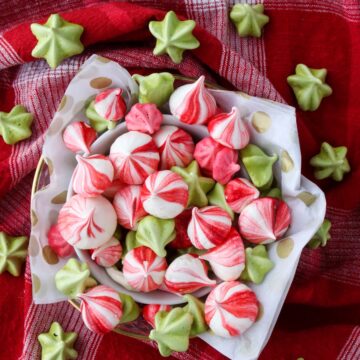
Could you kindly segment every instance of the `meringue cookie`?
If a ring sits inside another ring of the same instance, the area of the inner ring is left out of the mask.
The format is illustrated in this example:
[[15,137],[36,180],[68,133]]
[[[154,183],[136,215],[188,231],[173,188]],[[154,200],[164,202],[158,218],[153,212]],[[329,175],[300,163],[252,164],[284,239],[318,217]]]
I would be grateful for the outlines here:
[[122,316],[122,303],[119,294],[113,289],[107,286],[99,285],[79,296],[80,302],[80,311],[84,322],[87,328],[95,333],[102,334],[109,332],[115,328],[119,323]]
[[193,315],[193,322],[191,328],[190,335],[191,337],[196,336],[207,331],[208,327],[205,321],[204,307],[204,303],[202,302],[198,299],[190,294],[188,294],[183,296],[183,299],[187,301],[187,305],[183,309]]
[[114,265],[121,259],[122,251],[122,247],[120,242],[116,237],[112,237],[109,241],[97,248],[93,250],[91,254],[91,258],[99,265],[103,267],[110,267]]
[[93,197],[101,194],[111,185],[114,175],[114,168],[110,160],[105,155],[91,155],[87,157],[84,157],[80,155],[76,155],[76,159],[78,163],[74,171],[72,179],[72,184],[74,192],[85,197]]
[[217,335],[223,337],[229,337],[241,335],[250,327],[252,326],[256,319],[259,311],[258,301],[254,292],[244,284],[236,281],[232,281],[228,282],[224,282],[218,285],[211,291],[206,300],[205,305],[205,320],[213,332]]
[[121,324],[131,322],[135,320],[139,317],[140,313],[140,309],[138,305],[130,295],[119,293],[120,299],[122,303],[122,315],[120,321]]
[[135,103],[132,107],[128,113],[125,117],[126,126],[129,131],[137,131],[149,134],[151,135],[158,131],[163,120],[163,116],[161,112],[157,108],[155,104],[146,103],[148,104]]
[[144,209],[141,199],[141,185],[125,185],[117,192],[114,198],[113,203],[117,216],[119,224],[127,229],[132,230],[137,230],[138,222],[148,214]]
[[332,225],[329,219],[324,219],[323,223],[311,239],[307,245],[308,248],[312,249],[316,249],[320,246],[325,247],[327,243],[331,238],[330,231]]
[[158,289],[163,282],[167,265],[165,258],[158,256],[149,248],[145,246],[140,246],[128,252],[123,259],[123,271],[125,279],[132,288],[138,291],[145,292],[149,292]]
[[162,170],[164,171],[159,171],[149,176],[146,180],[141,191],[141,201],[146,212],[161,219],[172,219],[181,213],[187,205],[189,195],[188,190],[188,186],[180,175],[168,170]]
[[67,201],[59,213],[58,222],[58,228],[62,237],[70,244],[80,249],[92,249],[100,246],[109,240],[114,233],[117,225],[115,210],[109,201],[105,198],[101,196],[86,198],[79,195],[75,195]]
[[174,249],[184,249],[188,248],[192,246],[192,244],[187,234],[187,229],[192,216],[192,209],[185,209],[184,211],[175,218],[174,217],[175,224],[175,228],[176,236],[173,241],[172,240],[169,244],[169,248],[170,247]]
[[160,107],[165,104],[168,100],[171,94],[174,90],[174,82],[175,78],[171,73],[165,72],[160,73],[154,73],[147,76],[142,76],[138,74],[135,74],[131,77],[138,83],[139,87],[139,103],[152,103]]
[[213,189],[207,194],[208,200],[210,205],[212,205],[220,207],[226,211],[230,216],[233,221],[234,219],[234,213],[233,211],[227,202],[225,196],[224,190],[224,186],[219,183],[216,183]]
[[191,293],[204,287],[208,286],[212,286],[216,284],[216,281],[208,278],[207,273],[207,268],[203,260],[189,254],[185,254],[174,259],[167,269],[165,275],[165,285],[170,291],[181,294]]
[[266,244],[271,243],[281,238],[287,230],[291,222],[291,215],[289,207],[284,201],[278,199],[267,197],[260,198],[253,201],[242,210],[238,220],[240,233],[245,239],[252,243],[259,244]]
[[166,253],[165,246],[172,241],[175,237],[175,221],[172,219],[160,219],[149,215],[142,219],[139,223],[138,228],[136,234],[136,244],[143,245],[148,247],[152,249],[157,255],[161,257],[165,257]]
[[224,243],[210,250],[203,255],[198,257],[209,262],[212,270],[221,280],[228,281],[235,280],[239,278],[241,274],[245,267],[245,253],[243,241],[237,231],[233,228],[231,228],[230,232],[226,239]]
[[68,125],[65,129],[63,133],[63,140],[66,147],[73,152],[77,153],[81,152],[86,154],[90,153],[90,147],[95,140],[97,136],[96,131],[89,125],[83,122],[79,121],[78,122],[74,122]]
[[233,107],[229,113],[221,113],[213,116],[209,121],[208,128],[210,135],[214,140],[227,147],[232,149],[239,150],[243,148],[248,144],[250,139],[250,135],[245,123],[244,122],[241,117],[239,109],[237,107]]
[[219,207],[215,206],[209,206],[199,209],[195,206],[192,211],[192,217],[188,227],[188,235],[191,242],[197,249],[209,249],[221,244],[225,241],[226,237],[230,232],[232,220],[226,211]]
[[126,110],[126,104],[122,96],[123,90],[120,88],[114,88],[112,89],[107,89],[100,93],[95,97],[94,104],[94,108],[100,117],[105,119],[109,121],[116,122],[123,118],[125,114]]
[[215,99],[205,87],[205,77],[201,75],[198,80],[192,84],[183,85],[179,87],[174,91],[169,100],[170,112],[181,121],[188,124],[204,124],[216,113],[217,107]]
[[110,159],[113,163],[115,170],[115,177],[119,179],[122,182],[128,184],[142,184],[148,176],[157,170],[160,158],[158,150],[150,135],[135,131],[131,131],[118,137],[112,145],[110,149]]
[[152,304],[148,304],[143,307],[143,309],[142,313],[145,320],[154,328],[155,326],[155,317],[158,312],[161,311],[169,312],[171,310],[171,306],[169,305]]
[[225,197],[228,204],[232,210],[239,214],[240,214],[243,209],[254,200],[258,198],[260,194],[259,190],[249,181],[243,178],[237,178],[232,180],[226,185],[225,190]]
[[177,166],[184,167],[188,165],[193,159],[194,145],[192,138],[188,133],[181,129],[175,126],[162,126],[160,130],[156,132],[153,138],[156,144],[159,149],[161,161],[160,166],[161,169],[169,169],[173,166]]
[[236,173],[240,170],[240,165],[236,162],[238,162],[238,153],[235,151],[229,152],[229,148],[224,148],[218,152],[214,160],[213,165],[213,178],[217,181],[223,185],[227,184]]

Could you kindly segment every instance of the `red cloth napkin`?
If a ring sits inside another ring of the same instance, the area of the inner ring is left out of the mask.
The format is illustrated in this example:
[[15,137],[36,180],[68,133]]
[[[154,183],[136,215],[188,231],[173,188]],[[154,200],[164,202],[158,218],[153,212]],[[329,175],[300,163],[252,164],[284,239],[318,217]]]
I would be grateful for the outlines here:
[[[134,72],[153,72],[161,69],[196,77],[204,73],[209,79],[255,95],[296,105],[292,92],[286,82],[286,77],[293,73],[296,63],[303,63],[316,68],[326,67],[329,71],[327,81],[333,88],[334,94],[324,100],[319,110],[312,113],[298,111],[298,125],[303,157],[303,173],[313,181],[309,158],[318,152],[322,141],[327,141],[334,146],[347,145],[352,171],[342,183],[323,181],[318,183],[326,193],[328,204],[327,216],[333,223],[332,238],[327,247],[316,251],[304,250],[295,279],[271,339],[261,355],[261,359],[352,359],[360,359],[360,219],[360,193],[358,186],[360,179],[360,148],[358,144],[360,109],[358,80],[360,76],[360,6],[358,0],[282,0],[263,0],[270,21],[261,39],[240,39],[228,19],[230,4],[225,0],[153,0],[111,3],[92,0],[70,0],[58,3],[39,0],[33,4],[25,0],[0,1],[0,111],[8,111],[16,104],[23,104],[34,114],[33,137],[14,146],[7,146],[0,138],[0,230],[15,235],[30,234],[30,195],[33,172],[40,157],[45,133],[66,87],[82,63],[94,52],[109,57]],[[30,270],[27,265],[24,277],[14,278],[7,274],[0,275],[0,320],[1,358],[35,359],[39,357],[40,350],[36,335],[47,330],[53,320],[57,320],[69,331],[77,331],[80,335],[76,345],[80,359],[154,359],[159,357],[154,345],[133,340],[113,333],[103,336],[91,334],[84,326],[78,312],[66,303],[36,306],[32,303]],[[87,49],[83,54],[64,61],[57,69],[51,71],[45,62],[32,59],[31,52],[36,40],[30,32],[29,23],[44,21],[50,13],[60,12],[65,19],[81,24],[86,28],[82,39]],[[171,9],[185,18],[193,18],[198,25],[194,33],[201,43],[200,49],[186,53],[184,61],[179,65],[174,65],[167,56],[155,57],[151,54],[155,42],[146,27],[150,19],[162,19],[165,11]],[[200,340],[196,339],[191,342],[190,352],[172,354],[177,359],[221,359],[225,358]]]

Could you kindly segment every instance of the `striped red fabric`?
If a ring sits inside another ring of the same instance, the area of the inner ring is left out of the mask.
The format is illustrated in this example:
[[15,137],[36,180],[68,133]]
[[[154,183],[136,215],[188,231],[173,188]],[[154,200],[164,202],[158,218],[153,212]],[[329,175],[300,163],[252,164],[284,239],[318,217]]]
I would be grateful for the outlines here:
[[[314,179],[308,161],[318,150],[322,141],[326,140],[335,146],[346,145],[349,149],[349,160],[353,169],[343,182],[323,181],[318,184],[325,190],[329,206],[327,216],[333,223],[332,238],[326,248],[313,251],[305,250],[301,259],[296,277],[272,336],[260,359],[337,359],[359,359],[360,285],[360,192],[356,190],[360,180],[360,149],[358,145],[360,106],[358,101],[360,70],[360,6],[358,0],[280,0],[246,1],[250,3],[263,2],[271,20],[260,39],[238,37],[227,15],[234,0],[142,0],[110,2],[95,0],[70,0],[63,2],[11,0],[0,2],[0,111],[9,111],[14,104],[23,104],[34,114],[33,137],[10,147],[0,139],[0,230],[12,234],[30,234],[29,206],[33,172],[40,156],[46,130],[68,84],[83,62],[94,52],[110,58],[133,72],[148,73],[162,69],[194,77],[204,74],[209,80],[259,96],[296,105],[295,100],[285,78],[293,72],[296,64],[302,62],[312,67],[324,67],[329,70],[328,81],[334,90],[333,95],[325,100],[318,111],[312,113],[298,112],[298,125],[303,157],[303,174]],[[79,332],[79,339],[76,344],[80,359],[114,359],[120,355],[123,359],[158,359],[157,351],[152,343],[143,343],[114,334],[102,336],[91,333],[86,329],[78,312],[66,303],[51,305],[33,305],[31,298],[31,277],[28,265],[23,278],[13,278],[7,274],[0,275],[1,337],[3,358],[35,359],[41,354],[36,335],[48,329],[52,321],[59,320],[65,329]],[[36,40],[30,33],[29,24],[34,21],[43,21],[49,14],[59,12],[67,19],[85,25],[84,41],[87,48],[83,54],[66,60],[55,70],[51,70],[45,62],[33,59],[30,54]],[[165,11],[171,9],[185,18],[192,18],[198,23],[195,32],[201,43],[200,49],[187,53],[181,65],[174,65],[166,56],[156,57],[152,55],[153,41],[147,29],[149,19],[161,19]],[[200,340],[194,339],[187,353],[174,353],[173,357],[180,359],[223,359],[221,355]]]

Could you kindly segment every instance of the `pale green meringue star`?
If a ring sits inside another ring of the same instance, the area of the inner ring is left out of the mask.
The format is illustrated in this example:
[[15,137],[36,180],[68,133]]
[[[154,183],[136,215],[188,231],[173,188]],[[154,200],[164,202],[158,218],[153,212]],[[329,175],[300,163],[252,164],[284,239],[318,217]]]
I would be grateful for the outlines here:
[[33,119],[33,115],[30,113],[28,113],[25,107],[21,105],[17,105],[8,113],[4,112],[0,112],[0,134],[3,138],[4,142],[10,145],[12,145],[20,141],[28,138],[32,135],[31,126]]
[[0,274],[4,272],[4,271],[8,271],[11,275],[16,276],[20,276],[22,267],[27,255],[28,239],[26,236],[13,237],[8,235],[3,232],[0,232]]
[[351,169],[348,161],[346,157],[347,152],[347,148],[344,146],[337,147],[333,147],[326,142],[322,143],[320,153],[316,155],[310,159],[310,163],[315,169],[314,174],[315,178],[320,180],[329,177],[336,181],[342,181],[344,174],[350,172]]
[[183,309],[193,315],[193,322],[191,327],[190,336],[192,337],[205,332],[208,330],[208,327],[205,320],[204,307],[204,303],[197,298],[190,294],[188,294],[183,296],[183,297],[187,302],[187,304]]
[[154,55],[161,55],[167,53],[173,62],[178,64],[181,63],[183,52],[186,50],[198,48],[200,45],[199,41],[193,36],[192,31],[196,25],[195,21],[189,20],[182,21],[178,19],[176,15],[173,11],[169,11],[162,21],[151,21],[149,24],[149,30],[156,39],[156,45],[153,51]]
[[53,322],[48,332],[47,333],[43,333],[38,336],[38,340],[42,348],[41,356],[41,360],[61,360],[76,359],[78,355],[77,351],[73,347],[78,335],[74,332],[64,332],[61,326],[58,322]]
[[82,53],[84,49],[84,47],[80,40],[80,38],[84,30],[82,26],[77,24],[71,23],[65,20],[58,14],[51,14],[46,23],[42,25],[37,23],[31,24],[31,30],[35,37],[37,38],[38,42],[32,52],[32,56],[36,58],[45,58],[51,68],[55,68],[66,58]]
[[133,321],[139,317],[140,313],[140,309],[138,305],[130,295],[119,293],[120,298],[122,303],[122,316],[120,320],[120,323],[127,323]]
[[260,37],[262,30],[263,26],[269,22],[269,17],[264,14],[264,6],[261,4],[252,5],[246,4],[237,4],[232,7],[230,14],[230,18],[236,27],[239,36],[244,37],[250,36],[255,37]]
[[331,238],[330,231],[331,227],[331,223],[328,219],[324,219],[323,223],[312,238],[307,245],[308,248],[315,249],[319,247],[319,246],[324,247],[325,247],[327,243]]
[[155,328],[150,333],[149,338],[157,342],[160,353],[163,356],[170,356],[173,351],[183,352],[188,350],[189,344],[189,339],[191,328],[193,321],[193,316],[182,308],[178,307],[172,309],[170,312],[160,311],[155,315]]
[[295,70],[295,74],[288,77],[287,80],[288,83],[292,88],[295,94],[298,103],[300,108],[305,111],[315,111],[319,107],[321,102],[323,98],[328,96],[332,94],[332,90],[330,86],[325,83],[325,79],[327,74],[327,69],[313,69],[303,64],[298,64]]

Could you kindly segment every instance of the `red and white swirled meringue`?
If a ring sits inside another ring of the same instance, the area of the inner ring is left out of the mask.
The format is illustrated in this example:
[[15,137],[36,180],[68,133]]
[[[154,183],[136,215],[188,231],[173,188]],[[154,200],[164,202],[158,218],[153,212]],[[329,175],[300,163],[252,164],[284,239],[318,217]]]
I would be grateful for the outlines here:
[[201,259],[208,261],[213,271],[221,280],[228,281],[234,280],[238,279],[245,267],[245,253],[243,241],[238,233],[235,228],[231,228],[230,232],[226,239],[224,243],[210,250],[206,253],[198,257]]
[[259,190],[248,180],[243,178],[237,178],[232,180],[226,185],[224,190],[225,196],[226,201],[232,210],[237,213],[241,213],[245,206],[246,206],[254,200],[259,198],[260,194]]
[[52,250],[60,257],[65,257],[69,256],[73,254],[74,250],[73,246],[68,243],[62,236],[58,228],[57,224],[51,226],[47,234],[48,242],[49,245]]
[[192,216],[192,209],[186,209],[174,219],[175,223],[175,229],[176,235],[175,239],[168,244],[168,246],[174,249],[183,249],[191,247],[192,245],[187,233],[188,226]]
[[122,253],[122,247],[120,241],[113,236],[111,239],[101,246],[91,251],[91,258],[99,265],[105,267],[110,267],[116,264],[120,260]]
[[240,169],[240,165],[237,163],[238,159],[238,152],[234,150],[228,148],[224,148],[219,151],[214,160],[213,167],[213,177],[215,180],[223,185],[227,184],[231,179]]
[[58,228],[62,237],[70,244],[80,249],[93,249],[99,247],[108,241],[114,233],[116,229],[117,223],[116,213],[111,203],[105,198],[101,196],[93,197],[84,197],[80,195],[75,195],[68,200],[59,212],[58,223]]
[[164,311],[168,312],[171,310],[171,306],[169,305],[151,304],[149,304],[144,306],[142,311],[143,317],[154,329],[155,325],[155,318],[156,314],[160,311]]
[[114,168],[109,158],[103,155],[91,155],[87,157],[84,157],[80,155],[75,155],[78,163],[74,171],[72,182],[74,192],[85,197],[91,197],[96,196],[104,192],[112,183],[114,175]]
[[194,247],[201,249],[210,249],[223,243],[230,231],[232,222],[231,218],[225,210],[217,206],[208,206],[200,209],[196,207],[193,208],[191,221],[189,223],[187,232],[190,240]]
[[208,129],[211,137],[218,142],[227,147],[233,149],[239,150],[243,148],[248,144],[250,139],[250,135],[248,130],[244,122],[241,118],[239,109],[236,107],[232,107],[231,112],[227,113],[221,113],[216,115],[211,118],[208,125]]
[[141,195],[143,206],[146,212],[161,219],[170,219],[175,217],[183,211],[187,205],[188,199],[188,186],[179,174],[166,170],[162,170],[150,175],[146,180],[142,188]]
[[80,307],[82,318],[87,328],[96,333],[103,334],[111,331],[118,325],[122,316],[122,303],[119,294],[113,289],[107,286],[99,285],[80,295],[79,298],[81,300]]
[[170,111],[173,115],[179,118],[183,122],[189,124],[205,124],[208,120],[211,117],[216,113],[217,107],[215,99],[211,93],[206,88],[204,83],[206,78],[202,75],[196,82],[178,87],[172,94],[169,101]]
[[224,282],[218,285],[211,291],[206,300],[205,305],[205,319],[210,328],[216,335],[224,337],[229,337],[241,335],[254,323],[257,317],[259,309],[258,301],[254,292],[245,285],[237,281],[231,281],[229,282]]
[[138,223],[141,219],[147,215],[147,214],[143,207],[141,199],[141,185],[126,185],[119,190],[116,194],[113,201],[113,205],[115,209],[118,219],[118,223],[125,228],[131,230],[136,230]]
[[165,285],[168,291],[180,294],[185,294],[190,293],[207,286],[214,286],[217,282],[208,278],[207,274],[208,270],[204,261],[190,254],[186,254],[175,258],[168,268],[165,274]]
[[156,171],[158,167],[160,158],[158,150],[150,135],[135,131],[131,131],[118,137],[112,145],[110,149],[110,153],[109,158],[113,163],[115,171],[115,177],[125,184],[142,184],[148,176]]
[[124,100],[121,95],[122,95],[123,91],[121,88],[114,88],[112,89],[108,89],[100,93],[95,97],[94,106],[95,111],[103,118],[107,120],[116,122],[123,118],[126,112],[126,104]]
[[145,246],[140,246],[128,252],[123,259],[123,272],[125,279],[132,288],[138,291],[145,292],[149,292],[158,289],[163,282],[167,266],[166,259],[158,256],[149,248]]
[[291,220],[291,214],[288,205],[283,201],[279,199],[268,197],[260,198],[253,201],[242,210],[238,220],[240,233],[247,241],[257,244],[266,244],[274,242],[283,236],[289,227]]
[[163,126],[154,134],[153,138],[156,144],[159,149],[161,161],[160,163],[160,167],[162,170],[169,169],[173,166],[178,166],[185,167],[193,160],[194,144],[192,137],[188,133],[181,129],[175,126]]
[[231,178],[240,168],[239,164],[237,164],[238,158],[238,153],[236,150],[228,148],[219,143],[210,137],[206,137],[197,143],[195,147],[194,156],[204,174],[213,178],[222,184],[226,184]]
[[123,183],[118,179],[114,179],[108,188],[101,194],[107,198],[112,200],[118,191],[122,188],[128,185]]
[[66,147],[70,150],[75,153],[83,152],[84,153],[90,153],[90,147],[95,140],[97,136],[96,131],[89,125],[83,122],[79,121],[80,122],[74,122],[68,125],[65,129],[63,133],[63,140]]
[[126,125],[129,131],[139,131],[144,133],[153,134],[160,129],[161,124],[163,119],[163,115],[158,109],[155,104],[147,103],[146,104],[136,103],[132,107],[128,114],[125,117]]

